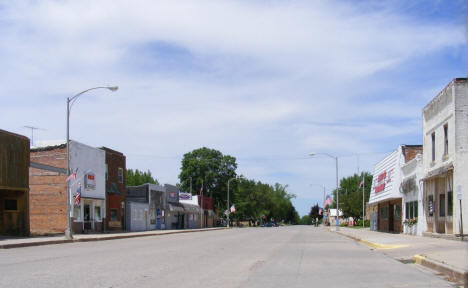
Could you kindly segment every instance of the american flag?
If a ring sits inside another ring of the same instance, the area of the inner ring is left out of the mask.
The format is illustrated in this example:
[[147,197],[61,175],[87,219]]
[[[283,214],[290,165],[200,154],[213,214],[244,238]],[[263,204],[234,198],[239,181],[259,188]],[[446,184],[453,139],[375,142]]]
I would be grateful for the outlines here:
[[71,174],[66,178],[66,182],[67,182],[73,179],[76,179],[76,175],[77,171],[76,171]]
[[235,213],[236,209],[235,210],[235,205],[233,204],[230,208],[230,212],[233,213]]
[[78,187],[77,192],[75,196],[75,202],[74,200],[75,205],[79,205],[80,204],[81,196],[81,183],[78,183]]
[[324,202],[324,206],[325,208],[328,204],[329,205],[331,206],[333,201],[332,200],[332,199],[330,195],[327,195],[325,200]]
[[362,187],[364,183],[364,181],[361,181],[359,187],[359,189],[362,188]]

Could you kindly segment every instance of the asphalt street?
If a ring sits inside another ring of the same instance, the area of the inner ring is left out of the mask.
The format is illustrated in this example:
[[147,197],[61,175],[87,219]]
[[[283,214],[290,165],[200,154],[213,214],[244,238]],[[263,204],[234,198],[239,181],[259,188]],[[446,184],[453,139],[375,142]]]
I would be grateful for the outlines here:
[[453,285],[431,272],[420,268],[415,264],[405,264],[355,241],[322,228],[307,226],[291,226],[293,227],[246,228],[105,241],[52,245],[0,250],[0,287],[9,287],[195,287],[342,287],[453,287]]

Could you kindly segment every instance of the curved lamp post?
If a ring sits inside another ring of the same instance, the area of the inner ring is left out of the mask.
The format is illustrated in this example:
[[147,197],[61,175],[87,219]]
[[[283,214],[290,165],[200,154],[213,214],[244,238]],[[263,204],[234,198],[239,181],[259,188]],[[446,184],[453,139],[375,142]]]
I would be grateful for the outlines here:
[[327,153],[310,153],[309,156],[313,157],[316,155],[324,155],[329,157],[335,159],[336,165],[336,193],[337,197],[336,202],[336,209],[337,213],[336,217],[336,231],[340,230],[339,229],[339,195],[338,191],[339,187],[338,178],[338,157]]
[[[66,151],[67,173],[67,178],[70,174],[70,165],[69,144],[70,141],[69,136],[69,127],[70,111],[73,105],[79,96],[91,90],[100,89],[107,89],[113,92],[118,91],[118,86],[99,86],[101,87],[96,87],[85,90],[77,94],[72,97],[67,97],[67,120],[66,143]],[[66,182],[67,196],[67,220],[65,234],[65,239],[71,239],[73,238],[71,226],[71,219],[70,215],[71,211],[71,205],[70,201],[71,195],[70,196],[71,191],[70,190],[69,181]]]

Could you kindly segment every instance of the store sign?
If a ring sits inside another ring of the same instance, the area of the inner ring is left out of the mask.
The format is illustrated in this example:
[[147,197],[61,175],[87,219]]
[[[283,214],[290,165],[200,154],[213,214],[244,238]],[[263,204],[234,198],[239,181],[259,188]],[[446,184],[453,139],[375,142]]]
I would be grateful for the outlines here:
[[386,184],[391,182],[392,180],[393,169],[392,169],[388,171],[385,171],[378,176],[376,185],[374,186],[374,190],[376,194],[381,192],[385,190]]
[[96,188],[95,175],[95,174],[90,172],[90,173],[85,174],[85,189],[94,190]]
[[457,200],[462,200],[462,187],[463,186],[459,185],[457,187]]
[[189,193],[184,192],[180,192],[179,195],[179,199],[182,200],[192,200],[192,195]]

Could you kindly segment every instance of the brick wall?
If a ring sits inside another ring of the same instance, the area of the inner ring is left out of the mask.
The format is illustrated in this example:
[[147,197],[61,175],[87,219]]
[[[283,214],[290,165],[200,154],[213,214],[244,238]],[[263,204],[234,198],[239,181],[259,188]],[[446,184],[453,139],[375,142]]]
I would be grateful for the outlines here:
[[[105,147],[101,147],[106,153],[107,174],[106,187],[106,195],[107,201],[106,210],[106,224],[108,229],[117,228],[115,221],[113,221],[113,225],[109,225],[110,220],[111,222],[110,209],[117,209],[117,221],[121,223],[121,203],[124,202],[125,204],[126,194],[126,157],[120,152]],[[108,192],[112,184],[112,183],[116,184],[120,194],[109,194]],[[118,172],[119,168],[123,168],[123,181],[119,182]],[[125,227],[119,227],[122,229]]]
[[[29,211],[30,219],[30,228],[31,234],[36,235],[63,233],[66,227],[66,176],[58,173],[34,168],[29,168],[29,174],[30,186],[29,199],[30,207]],[[55,148],[57,149],[31,151],[30,156],[30,161],[60,168],[66,168],[66,147]]]
[[417,154],[423,154],[423,146],[421,145],[414,145],[408,146],[410,145],[404,145],[402,148],[405,159],[405,163],[409,162],[410,161],[415,158]]

